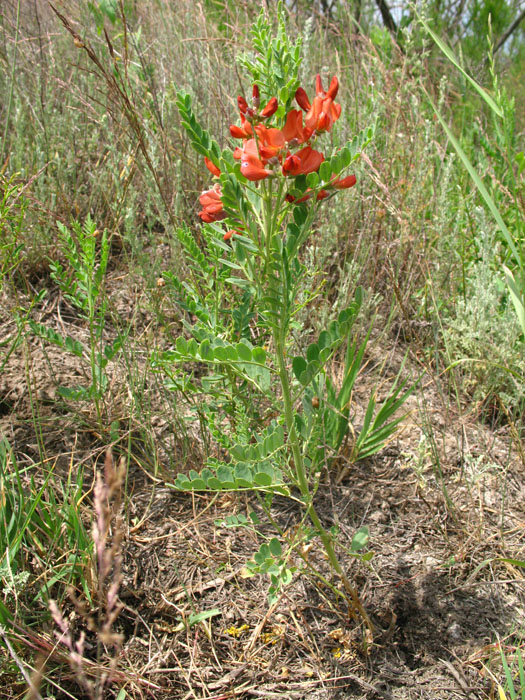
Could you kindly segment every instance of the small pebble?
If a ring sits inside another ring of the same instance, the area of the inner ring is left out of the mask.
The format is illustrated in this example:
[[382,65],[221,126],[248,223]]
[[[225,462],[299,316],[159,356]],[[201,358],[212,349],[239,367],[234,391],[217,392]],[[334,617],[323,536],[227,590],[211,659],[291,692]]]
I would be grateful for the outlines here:
[[448,636],[452,639],[456,641],[460,641],[462,638],[462,630],[460,626],[457,622],[454,622],[447,630]]

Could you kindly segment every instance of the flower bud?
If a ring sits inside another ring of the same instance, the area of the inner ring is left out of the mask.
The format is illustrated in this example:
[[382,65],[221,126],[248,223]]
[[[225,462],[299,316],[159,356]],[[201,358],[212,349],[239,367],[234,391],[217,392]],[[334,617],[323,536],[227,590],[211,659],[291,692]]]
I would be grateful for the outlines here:
[[221,173],[220,169],[208,158],[206,157],[203,159],[205,160],[205,164],[208,170],[215,176],[219,177]]
[[305,90],[300,86],[295,93],[295,98],[299,106],[305,111],[310,110],[311,106],[308,96]]
[[346,189],[354,186],[357,180],[355,175],[350,175],[340,179],[335,180],[331,183],[334,188],[339,189]]
[[241,113],[242,114],[246,114],[248,110],[248,105],[246,101],[243,96],[238,96],[237,100],[239,109]]
[[252,97],[252,102],[254,109],[258,109],[260,105],[260,96],[259,89],[257,84],[253,84]]
[[267,118],[273,115],[277,111],[278,107],[278,102],[276,97],[272,97],[263,110],[262,109],[261,116]]
[[339,83],[337,77],[333,76],[328,90],[325,97],[335,100],[339,87]]

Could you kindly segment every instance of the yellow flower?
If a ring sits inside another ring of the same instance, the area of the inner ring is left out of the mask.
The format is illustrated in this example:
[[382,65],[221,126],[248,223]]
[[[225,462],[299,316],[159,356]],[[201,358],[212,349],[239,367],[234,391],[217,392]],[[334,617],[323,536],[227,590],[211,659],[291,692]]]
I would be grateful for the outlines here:
[[239,627],[237,627],[233,625],[229,627],[229,628],[225,630],[227,634],[235,638],[239,638],[245,631],[249,630],[249,626],[246,624],[244,624]]

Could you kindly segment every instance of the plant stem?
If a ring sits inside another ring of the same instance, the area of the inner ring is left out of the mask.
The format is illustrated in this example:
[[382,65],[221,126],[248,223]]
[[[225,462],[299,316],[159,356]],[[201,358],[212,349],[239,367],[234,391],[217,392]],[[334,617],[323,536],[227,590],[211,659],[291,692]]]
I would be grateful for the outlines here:
[[357,592],[344,572],[335,552],[331,536],[323,526],[314,506],[303,458],[295,425],[289,378],[284,352],[284,344],[282,336],[282,328],[274,328],[274,342],[283,397],[286,424],[288,432],[288,437],[293,456],[295,472],[295,480],[301,492],[307,513],[321,539],[332,568],[339,576],[351,601],[351,613],[354,618],[359,615],[371,632],[373,632],[373,626],[369,617],[360,600]]
[[[288,325],[288,311],[273,307],[275,321],[272,332],[283,399],[285,419],[290,447],[292,452],[294,467],[292,478],[299,489],[309,518],[320,537],[332,568],[342,581],[350,607],[350,614],[354,617],[360,617],[369,629],[373,633],[373,625],[359,598],[357,591],[351,584],[338,559],[334,549],[332,538],[323,526],[315,508],[297,432],[295,424],[292,395],[288,370],[285,357],[285,338]],[[264,237],[266,248],[263,279],[266,279],[266,275],[273,253],[272,239],[275,233],[275,222],[273,218],[272,195],[271,182],[264,192],[264,205],[263,209],[264,225]],[[284,305],[288,307],[288,295],[274,288],[279,282],[270,265],[269,285],[272,290],[270,297],[284,296]],[[282,275],[284,280],[284,269]]]
[[[324,528],[314,506],[307,473],[295,424],[292,395],[288,370],[285,357],[285,338],[288,325],[288,293],[274,288],[270,296],[274,298],[280,295],[286,309],[272,308],[275,320],[272,332],[283,399],[286,426],[288,433],[288,441],[292,452],[294,467],[292,478],[299,489],[309,518],[320,537],[332,568],[342,581],[350,607],[350,614],[354,617],[360,617],[372,633],[373,626],[369,617],[360,600],[357,592],[344,572],[335,552],[331,535]],[[266,250],[263,279],[266,279],[266,273],[273,254],[272,240],[276,230],[276,222],[273,218],[272,195],[271,182],[264,193],[265,197],[263,212],[264,220],[264,235]],[[270,288],[280,283],[270,266],[269,277]],[[284,282],[285,273],[283,269],[280,284]]]
[[97,355],[96,351],[97,343],[97,336],[95,327],[96,321],[96,290],[93,283],[95,262],[94,257],[94,250],[93,253],[93,258],[88,261],[89,268],[87,279],[87,294],[88,314],[89,334],[90,344],[89,349],[91,376],[93,397],[99,426],[102,426],[102,416],[100,404],[100,384],[99,380],[100,374],[97,362]]

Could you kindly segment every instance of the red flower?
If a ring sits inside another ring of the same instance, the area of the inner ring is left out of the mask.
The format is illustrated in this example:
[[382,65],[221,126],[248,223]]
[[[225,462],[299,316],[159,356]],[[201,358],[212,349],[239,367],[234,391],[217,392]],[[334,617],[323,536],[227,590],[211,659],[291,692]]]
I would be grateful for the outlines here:
[[305,111],[308,111],[311,107],[310,101],[306,92],[302,87],[299,87],[295,94],[295,98],[300,107]]
[[221,173],[220,169],[209,159],[206,157],[203,159],[205,160],[205,164],[208,170],[215,176],[219,177]]
[[286,158],[283,164],[282,169],[284,175],[295,176],[317,171],[324,159],[323,153],[313,150],[309,145],[294,154],[289,154]]
[[319,74],[316,77],[316,96],[321,97],[325,97],[334,100],[337,95],[339,85],[337,77],[333,75],[328,91],[324,94],[321,78]]
[[223,204],[221,200],[221,189],[218,183],[211,189],[203,192],[199,198],[199,201],[203,207],[202,211],[198,214],[203,221],[209,223],[224,219],[227,215],[223,208]]
[[278,107],[278,102],[276,97],[272,97],[264,108],[261,112],[261,117],[267,118],[273,115],[277,111]]
[[[241,161],[241,173],[248,179],[252,181],[262,180],[273,173],[264,167],[267,163],[278,151],[278,146],[272,145],[272,138],[277,138],[280,133],[278,129],[268,129],[262,125],[255,126],[259,139],[259,151],[256,140],[253,138],[245,141],[242,149],[236,148],[233,154],[234,158]],[[268,135],[268,132],[276,132],[278,133]]]
[[305,119],[305,124],[306,128],[319,132],[330,131],[334,123],[339,117],[341,113],[341,105],[335,103],[334,100],[337,94],[339,86],[338,79],[334,76],[331,81],[328,91],[324,92],[320,75],[316,75],[316,96],[311,105],[306,92],[303,88],[299,88],[296,92],[295,97],[300,107],[307,112]]
[[356,179],[355,175],[349,175],[344,178],[331,181],[330,185],[337,189],[345,189],[350,188],[356,184]]
[[301,198],[297,199],[292,195],[288,193],[285,197],[286,201],[297,204],[301,203],[310,199],[312,195],[312,193],[311,188],[308,188],[305,193]]
[[289,143],[294,142],[294,144],[301,144],[308,140],[312,134],[314,130],[303,128],[303,116],[301,110],[291,110],[287,115],[286,123],[282,130],[283,138]]
[[244,118],[243,114],[241,112],[241,126],[234,125],[230,125],[229,129],[230,133],[233,138],[240,138],[244,139],[248,138],[253,135],[253,131],[252,126],[250,122]]
[[[311,188],[308,188],[305,193],[301,198],[297,199],[291,194],[287,194],[285,197],[286,201],[297,204],[308,200],[312,197],[312,192]],[[329,191],[328,193],[325,189],[321,189],[316,196],[316,200],[320,201],[329,196]]]
[[265,163],[279,154],[280,152],[286,145],[283,133],[278,128],[268,128],[264,125],[258,125],[254,128],[258,138],[258,155]]
[[[253,108],[249,107],[247,102],[243,96],[238,96],[237,99],[239,110],[242,118],[247,115],[250,118],[256,116],[256,110],[258,109],[260,102],[259,87],[254,83],[252,91],[252,98]],[[267,118],[273,115],[276,111],[278,107],[278,103],[277,98],[272,97],[259,115],[263,118]]]
[[237,99],[241,120],[241,126],[234,125],[230,125],[230,132],[233,138],[248,138],[253,135],[253,131],[251,121],[255,121],[256,124],[261,118],[265,119],[270,117],[275,113],[278,108],[278,103],[277,98],[272,97],[258,116],[257,111],[260,101],[258,85],[254,84],[252,95],[252,100],[254,107],[250,108],[244,97],[238,95]]
[[252,90],[252,103],[255,109],[258,109],[260,104],[260,96],[259,89],[257,84],[254,84]]
[[237,148],[234,152],[234,157],[241,160],[241,173],[248,179],[252,181],[257,181],[265,178],[272,174],[270,170],[265,170],[264,166],[266,162],[262,160],[259,156],[255,139],[250,139],[245,141],[242,149]]
[[239,109],[242,115],[245,115],[249,110],[248,104],[247,103],[244,97],[238,95],[237,100]]
[[264,164],[259,158],[248,153],[244,153],[241,157],[241,172],[249,181],[256,181],[264,179],[272,174],[272,172],[264,168]]

